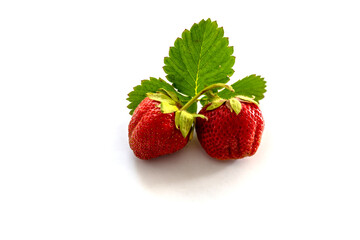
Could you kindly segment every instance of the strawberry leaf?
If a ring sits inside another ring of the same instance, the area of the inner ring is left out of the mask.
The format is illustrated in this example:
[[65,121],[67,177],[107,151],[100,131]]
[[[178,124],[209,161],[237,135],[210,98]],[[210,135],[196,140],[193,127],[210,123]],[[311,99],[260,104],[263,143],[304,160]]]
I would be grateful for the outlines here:
[[225,99],[229,99],[236,96],[240,95],[245,96],[251,98],[258,103],[259,103],[260,100],[264,98],[264,94],[266,91],[266,81],[260,76],[254,74],[241,79],[243,80],[238,80],[238,81],[231,85],[235,91],[236,92],[232,92],[226,89],[218,93],[218,96]]
[[216,21],[209,20],[203,20],[198,23],[193,25],[190,30],[185,30],[182,34],[182,38],[178,38],[175,42],[174,46],[170,48],[169,57],[165,57],[164,61],[165,65],[163,68],[167,75],[167,78],[180,93],[193,97],[205,87],[215,83],[227,83],[234,71],[232,68],[235,61],[233,54],[233,47],[229,47],[229,39],[224,37],[224,32],[223,28],[219,28]]
[[127,106],[130,110],[130,114],[132,115],[135,109],[146,96],[147,93],[154,93],[158,91],[158,90],[162,88],[166,90],[175,92],[175,89],[169,84],[160,78],[159,79],[151,77],[150,80],[143,80],[141,81],[141,85],[134,87],[133,91],[128,94],[129,97],[126,99],[131,103]]

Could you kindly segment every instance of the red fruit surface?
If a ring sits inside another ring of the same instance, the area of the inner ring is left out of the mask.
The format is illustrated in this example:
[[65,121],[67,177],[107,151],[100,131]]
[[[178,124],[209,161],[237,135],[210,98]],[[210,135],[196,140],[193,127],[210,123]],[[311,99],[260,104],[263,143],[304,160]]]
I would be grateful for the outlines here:
[[175,127],[175,113],[163,114],[158,106],[160,102],[145,98],[138,106],[135,110],[131,119],[128,130],[130,147],[138,158],[145,160],[158,157],[162,155],[173,153],[183,148],[187,144],[189,137],[184,138],[179,130]]
[[224,104],[213,110],[207,111],[205,105],[199,113],[205,115],[209,120],[198,118],[196,122],[196,130],[199,141],[206,152],[212,157],[221,160],[239,159],[247,156],[251,156],[255,154],[260,144],[262,134],[264,127],[264,122],[261,111],[255,103],[241,102],[242,109],[238,115]]

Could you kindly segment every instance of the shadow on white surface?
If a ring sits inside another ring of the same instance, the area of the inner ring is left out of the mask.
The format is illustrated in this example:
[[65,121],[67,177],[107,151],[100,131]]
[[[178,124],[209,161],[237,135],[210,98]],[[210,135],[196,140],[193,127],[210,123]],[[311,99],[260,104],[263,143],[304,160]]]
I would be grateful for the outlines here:
[[201,146],[195,134],[194,137],[185,148],[173,154],[146,161],[133,157],[138,175],[144,187],[153,192],[166,194],[197,195],[215,195],[233,186],[238,183],[243,174],[256,160],[255,156],[251,158],[247,158],[231,161],[218,161],[208,156]]

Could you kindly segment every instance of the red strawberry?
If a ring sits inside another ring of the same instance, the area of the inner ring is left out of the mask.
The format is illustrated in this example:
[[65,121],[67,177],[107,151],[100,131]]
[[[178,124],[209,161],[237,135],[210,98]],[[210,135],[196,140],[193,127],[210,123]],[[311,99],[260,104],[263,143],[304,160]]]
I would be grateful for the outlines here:
[[150,99],[147,96],[138,106],[134,112],[134,113],[129,124],[129,143],[131,148],[136,156],[141,159],[149,159],[164,155],[173,153],[183,148],[187,143],[189,139],[189,136],[183,137],[182,133],[175,127],[175,112],[169,113],[162,113],[159,107],[160,102]]
[[[260,143],[262,134],[264,127],[264,121],[258,105],[252,102],[246,102],[236,98],[236,101],[240,101],[241,106],[235,102],[233,97],[233,99],[212,110],[207,110],[209,105],[204,106],[198,114],[202,114],[209,119],[207,120],[199,118],[196,122],[196,130],[199,141],[204,149],[212,157],[221,160],[237,159],[254,155],[258,148]],[[232,108],[233,104],[238,105],[238,111],[241,109],[238,115]]]

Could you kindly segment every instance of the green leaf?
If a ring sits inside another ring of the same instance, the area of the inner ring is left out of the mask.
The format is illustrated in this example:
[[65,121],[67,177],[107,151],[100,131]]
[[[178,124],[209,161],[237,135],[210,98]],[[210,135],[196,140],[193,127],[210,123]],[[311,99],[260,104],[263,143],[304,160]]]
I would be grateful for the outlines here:
[[159,79],[151,77],[150,80],[145,80],[141,81],[141,85],[136,86],[133,91],[128,94],[129,97],[126,99],[131,103],[127,106],[130,110],[130,111],[131,116],[136,108],[145,97],[146,99],[146,94],[151,92],[155,93],[157,91],[162,88],[169,91],[174,91],[175,93],[175,90],[171,85],[160,78]]
[[[197,102],[194,103],[186,110],[191,113],[196,113],[197,111]],[[181,101],[184,106],[189,100],[185,101]]]
[[264,94],[266,91],[266,81],[260,76],[254,74],[243,78],[244,79],[238,81],[231,85],[235,91],[236,92],[232,92],[226,89],[218,93],[218,96],[222,98],[229,99],[238,95],[246,96],[250,98],[253,98],[257,103],[262,99],[264,98]]
[[219,28],[216,21],[213,22],[209,19],[200,21],[200,23],[193,25],[190,30],[185,30],[182,34],[182,38],[178,38],[175,42],[174,47],[170,47],[169,56],[164,58],[165,67],[163,68],[167,75],[167,78],[180,93],[193,97],[205,87],[215,83],[225,83],[229,81],[229,77],[233,74],[234,70],[232,68],[235,61],[233,54],[233,47],[229,47],[229,39],[224,37],[224,32],[223,28]]

